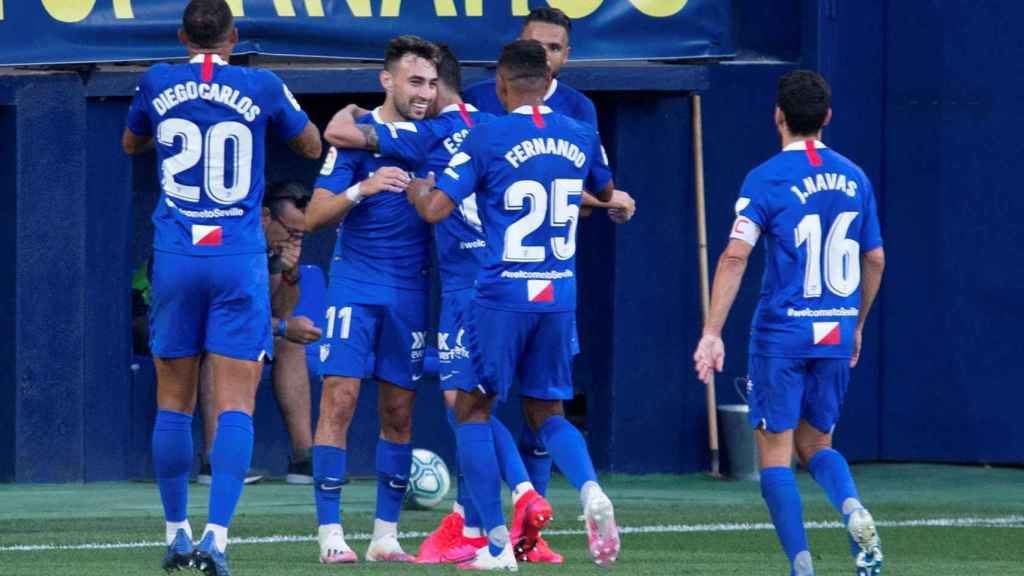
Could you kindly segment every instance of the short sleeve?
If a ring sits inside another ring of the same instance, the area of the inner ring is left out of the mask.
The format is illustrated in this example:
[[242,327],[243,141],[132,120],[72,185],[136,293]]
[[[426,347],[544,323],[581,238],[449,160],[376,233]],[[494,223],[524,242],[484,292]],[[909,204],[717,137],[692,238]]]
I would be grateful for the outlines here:
[[375,129],[377,133],[379,142],[379,152],[383,156],[397,159],[411,165],[417,165],[421,163],[436,142],[436,138],[428,125],[428,121],[418,121],[416,122],[400,122],[381,124],[376,124]]
[[595,131],[599,130],[596,108],[592,101],[584,95],[581,95],[578,110],[578,120],[594,128]]
[[264,70],[266,81],[266,92],[270,115],[270,122],[276,134],[283,139],[289,141],[300,135],[309,120],[308,116],[302,109],[300,105],[285,83],[276,75],[272,72]]
[[483,145],[484,138],[480,129],[471,130],[461,147],[460,151],[453,155],[448,165],[441,175],[436,186],[452,199],[455,205],[459,205],[477,190],[478,183],[483,177],[486,172],[483,155],[486,149]]
[[340,150],[332,146],[327,151],[322,167],[315,184],[315,188],[322,188],[336,194],[342,193],[352,185],[356,170],[359,164],[360,154],[366,154],[360,151]]
[[604,190],[613,177],[607,162],[607,158],[605,154],[599,137],[595,131],[592,134],[591,159],[590,170],[587,176],[585,187],[588,190],[596,194]]
[[861,236],[859,241],[862,252],[867,252],[875,249],[879,247],[883,244],[872,185],[868,179],[864,178],[863,182],[864,186],[863,195],[863,212],[864,222],[861,229]]
[[152,123],[147,108],[149,103],[148,74],[141,78],[129,107],[126,124],[129,130],[133,133],[140,136],[151,136],[153,133]]

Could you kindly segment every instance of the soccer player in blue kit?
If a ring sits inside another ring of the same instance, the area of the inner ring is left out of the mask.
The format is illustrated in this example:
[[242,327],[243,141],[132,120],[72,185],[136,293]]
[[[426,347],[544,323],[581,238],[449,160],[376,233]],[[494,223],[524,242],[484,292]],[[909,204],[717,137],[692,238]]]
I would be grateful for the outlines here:
[[[378,379],[381,432],[376,449],[377,501],[373,537],[365,556],[368,561],[411,562],[415,559],[403,551],[398,540],[398,522],[411,468],[411,420],[416,387],[421,377],[428,325],[429,229],[401,194],[410,180],[411,165],[360,150],[340,150],[329,149],[306,214],[310,231],[341,223],[328,289],[325,345],[330,348],[323,364],[324,384],[312,456],[321,563],[350,563],[358,558],[345,541],[341,523],[340,492],[346,475],[347,433],[356,406],[361,379],[374,375]],[[369,125],[386,123],[397,131],[411,127],[410,120],[423,119],[436,97],[436,47],[416,36],[400,36],[389,42],[380,79],[387,96],[382,106],[359,121]]]
[[[433,118],[412,122],[410,126],[356,124],[354,114],[365,112],[351,104],[338,112],[325,131],[325,139],[335,146],[370,150],[414,166],[417,173],[441,173],[473,127],[496,118],[462,102],[460,94],[461,67],[454,53],[445,45],[439,45],[438,92]],[[478,213],[475,195],[469,195],[451,216],[436,224],[434,234],[442,293],[438,340],[440,367],[440,387],[443,392],[449,421],[454,433],[456,426],[454,411],[456,391],[475,378],[465,341],[464,316],[473,295],[473,289],[486,243]],[[490,416],[501,475],[511,489],[515,511],[511,533],[512,546],[521,560],[536,546],[540,531],[553,515],[550,505],[533,487],[510,432],[496,416]],[[471,559],[479,548],[486,545],[479,515],[464,485],[465,476],[459,473],[457,498],[453,510],[420,546],[417,563],[457,563]]]
[[[569,60],[570,48],[571,19],[559,8],[537,7],[529,13],[519,33],[519,39],[536,40],[544,47],[553,78],[544,96],[544,104],[556,112],[598,129],[596,107],[587,96],[557,78],[562,66]],[[532,482],[541,494],[545,494],[551,474],[551,459],[549,453],[529,427],[524,426],[518,440],[520,453],[527,467]],[[613,222],[621,224],[629,221],[635,212],[636,204],[632,197],[624,191],[615,190],[609,202],[602,202],[585,190],[582,197],[581,216],[586,216],[594,208],[607,208],[609,217]],[[483,111],[501,115],[507,114],[496,94],[495,80],[487,80],[468,87],[465,92],[465,99]],[[527,555],[528,561],[536,563],[561,563],[563,559],[561,555],[553,551],[544,539],[540,538],[536,546]],[[574,340],[574,351],[579,354],[579,344],[577,336]]]
[[487,244],[472,303],[465,309],[465,340],[476,377],[460,382],[456,402],[458,452],[468,489],[481,516],[489,543],[460,568],[482,570],[516,570],[517,564],[503,516],[494,435],[490,420],[493,402],[505,399],[514,379],[518,379],[528,423],[581,496],[591,552],[598,565],[614,562],[620,546],[611,500],[601,490],[582,435],[564,418],[562,402],[572,397],[571,366],[574,310],[576,302],[575,265],[576,231],[583,188],[595,191],[606,202],[614,188],[595,129],[555,113],[542,104],[551,76],[543,48],[536,41],[520,40],[506,46],[499,57],[497,91],[510,115],[474,127],[435,185],[431,180],[415,180],[407,192],[422,217],[429,222],[441,222],[474,193]]
[[884,251],[871,183],[859,167],[821,142],[821,131],[831,118],[831,92],[825,80],[814,72],[799,70],[785,74],[779,81],[775,122],[782,141],[782,151],[750,172],[742,185],[729,242],[715,272],[710,309],[694,359],[699,378],[707,384],[713,372],[723,370],[724,352],[721,331],[740,285],[748,258],[759,237],[764,236],[767,258],[760,299],[753,321],[748,369],[750,421],[755,430],[761,465],[761,491],[794,576],[815,574],[803,524],[801,499],[790,463],[794,451],[840,513],[848,529],[857,575],[866,576],[880,574],[883,557],[873,518],[861,504],[847,461],[830,446],[851,370],[860,358],[862,328],[879,288],[884,267]]
[[[122,143],[127,154],[143,154],[155,143],[161,175],[161,197],[153,216],[155,232],[151,319],[151,345],[157,372],[157,415],[152,438],[154,469],[165,513],[167,550],[162,567],[171,570],[195,565],[208,575],[228,576],[226,553],[228,527],[241,493],[253,446],[252,414],[263,361],[273,351],[266,244],[261,224],[261,203],[264,190],[265,133],[269,125],[300,154],[310,159],[321,157],[320,135],[282,81],[271,72],[226,64],[239,35],[225,0],[193,0],[186,6],[178,35],[191,57],[189,63],[153,65],[142,77],[129,110]],[[212,476],[208,523],[199,544],[193,548],[191,527],[187,519],[188,484],[192,461],[191,415],[195,409],[199,361],[205,352],[218,384],[215,394],[218,429],[211,454]]]

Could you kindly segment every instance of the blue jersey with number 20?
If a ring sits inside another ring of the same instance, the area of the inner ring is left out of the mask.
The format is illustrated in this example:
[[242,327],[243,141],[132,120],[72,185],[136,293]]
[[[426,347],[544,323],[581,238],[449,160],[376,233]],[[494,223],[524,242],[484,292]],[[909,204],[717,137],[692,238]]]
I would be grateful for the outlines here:
[[513,311],[544,312],[574,311],[576,304],[575,258],[577,225],[582,190],[602,191],[611,180],[611,173],[604,162],[597,133],[593,128],[542,107],[521,107],[509,115],[478,126],[471,131],[440,177],[437,186],[458,205],[475,192],[487,245],[482,270],[476,284],[476,301],[483,306]]
[[290,140],[301,134],[309,119],[282,81],[270,71],[228,65],[216,55],[201,54],[184,64],[156,64],[142,76],[128,113],[127,126],[135,135],[155,137],[162,194],[153,215],[155,232],[154,249],[189,255],[222,255],[266,252],[260,216],[264,184],[265,131],[270,124],[283,139]]
[[814,140],[794,143],[747,175],[736,205],[737,218],[730,236],[754,244],[762,234],[766,240],[766,265],[760,298],[753,322],[750,353],[765,356],[801,358],[849,358],[852,353],[854,334],[860,303],[860,255],[883,245],[871,184],[861,169],[848,159]]

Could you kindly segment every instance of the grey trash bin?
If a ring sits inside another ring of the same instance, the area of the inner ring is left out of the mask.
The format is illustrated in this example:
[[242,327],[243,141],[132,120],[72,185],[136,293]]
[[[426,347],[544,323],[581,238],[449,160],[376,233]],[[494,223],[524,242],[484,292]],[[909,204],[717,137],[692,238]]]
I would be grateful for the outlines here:
[[746,404],[730,404],[717,406],[722,455],[722,472],[733,479],[759,481],[758,457],[753,432],[748,420],[749,408]]

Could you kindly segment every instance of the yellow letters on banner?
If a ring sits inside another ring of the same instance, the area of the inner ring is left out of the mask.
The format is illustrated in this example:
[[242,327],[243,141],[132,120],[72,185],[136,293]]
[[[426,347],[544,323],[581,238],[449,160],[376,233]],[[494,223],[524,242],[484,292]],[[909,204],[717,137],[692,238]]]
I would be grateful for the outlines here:
[[113,0],[113,4],[114,14],[116,19],[134,19],[131,3],[131,0]]
[[671,16],[681,11],[686,4],[688,0],[630,0],[631,4],[644,14],[653,17],[662,18]]
[[530,10],[528,0],[512,0],[512,16],[525,16],[529,14]]
[[372,15],[370,0],[346,0],[350,10],[355,17],[371,17]]
[[308,16],[313,17],[324,17],[325,15],[322,0],[305,0],[305,5]]
[[1,22],[4,18],[3,7],[3,0],[0,0],[0,20]]
[[69,23],[74,23],[84,20],[91,12],[95,4],[96,0],[42,0],[43,5],[50,16],[59,21]]
[[244,11],[243,0],[226,0],[227,3],[234,17],[242,17],[245,15]]
[[[447,17],[458,16],[455,0],[434,0],[435,10],[436,15],[440,17]],[[482,0],[464,0],[464,4],[465,16],[482,16]]]

